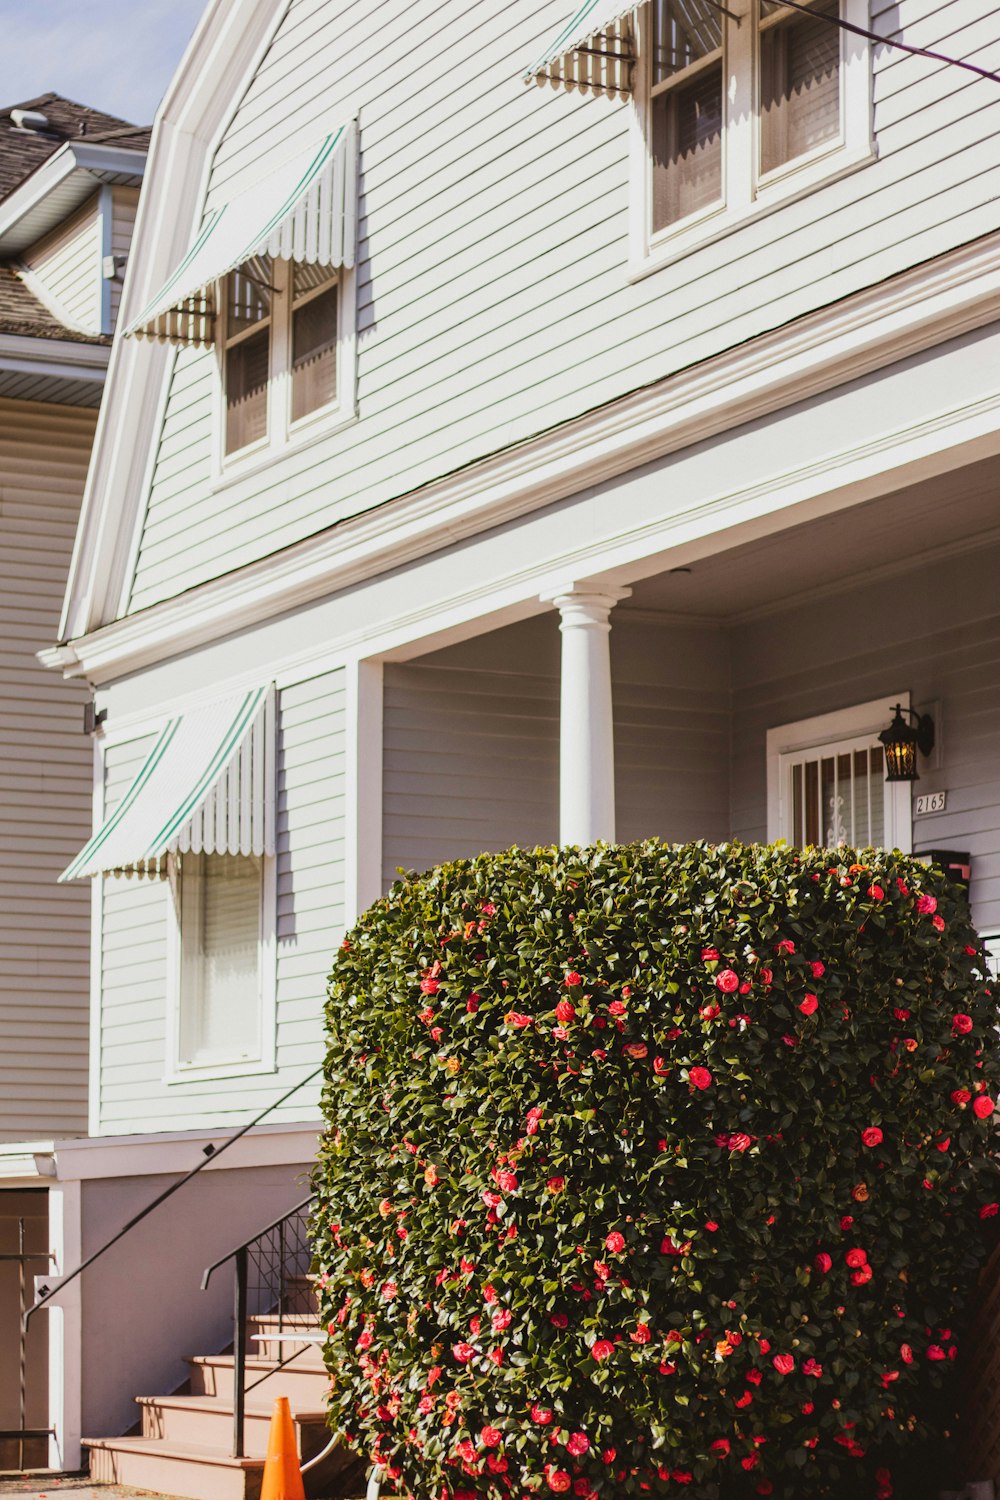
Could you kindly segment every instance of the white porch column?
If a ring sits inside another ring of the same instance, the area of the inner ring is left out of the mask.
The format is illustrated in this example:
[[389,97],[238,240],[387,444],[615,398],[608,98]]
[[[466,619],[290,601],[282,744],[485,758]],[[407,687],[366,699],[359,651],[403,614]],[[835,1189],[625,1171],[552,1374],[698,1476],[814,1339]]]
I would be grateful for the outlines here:
[[614,753],[610,651],[610,612],[614,605],[629,595],[629,589],[604,589],[574,585],[566,590],[545,596],[559,611],[562,636],[560,730],[560,844],[588,845],[600,839],[612,842],[615,837]]

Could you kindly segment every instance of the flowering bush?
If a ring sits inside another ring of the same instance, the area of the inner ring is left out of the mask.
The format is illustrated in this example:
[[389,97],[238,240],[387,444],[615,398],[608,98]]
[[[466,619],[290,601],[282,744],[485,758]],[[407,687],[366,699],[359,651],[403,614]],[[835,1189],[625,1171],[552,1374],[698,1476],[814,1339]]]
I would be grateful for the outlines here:
[[997,1015],[961,889],[898,853],[649,844],[507,853],[451,864],[397,883],[345,938],[329,985],[326,1132],[317,1169],[316,1251],[332,1375],[331,1420],[418,1500],[627,1495],[892,1495],[894,1452],[933,1435],[947,1404],[961,1314],[1000,1195],[989,1147],[1000,1075],[994,1037]]

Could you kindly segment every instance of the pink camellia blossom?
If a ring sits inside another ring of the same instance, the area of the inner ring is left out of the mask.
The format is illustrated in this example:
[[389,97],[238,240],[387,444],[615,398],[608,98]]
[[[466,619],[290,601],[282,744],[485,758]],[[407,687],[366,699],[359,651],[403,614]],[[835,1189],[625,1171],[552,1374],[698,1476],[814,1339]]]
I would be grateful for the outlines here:
[[526,1131],[528,1135],[533,1135],[537,1133],[540,1121],[543,1114],[543,1108],[536,1106],[527,1112],[526,1121]]
[[512,1314],[510,1310],[505,1308],[495,1310],[491,1318],[491,1327],[494,1333],[500,1332],[506,1329],[510,1324],[512,1320]]
[[927,1347],[926,1355],[927,1359],[933,1361],[938,1361],[943,1360],[947,1357],[944,1350],[938,1344],[932,1344]]
[[483,1428],[480,1435],[482,1443],[486,1447],[496,1447],[502,1440],[502,1433],[497,1427],[487,1425]]
[[955,1034],[968,1034],[973,1028],[973,1021],[971,1016],[965,1013],[955,1013],[952,1019],[952,1029]]
[[758,976],[762,984],[766,987],[771,986],[773,979],[773,971],[767,965],[760,968]]
[[498,1186],[505,1192],[514,1191],[517,1187],[517,1173],[507,1169],[497,1171],[496,1178]]
[[565,1179],[560,1176],[553,1176],[548,1179],[546,1185],[548,1191],[554,1194],[560,1193],[565,1188]]
[[452,1352],[454,1357],[459,1364],[466,1364],[475,1356],[475,1350],[472,1345],[466,1342],[460,1342],[453,1346]]
[[440,987],[437,978],[429,977],[420,981],[420,989],[424,994],[433,995],[437,993]]
[[715,986],[723,993],[732,993],[738,989],[740,983],[738,975],[731,969],[727,968],[720,971],[715,978]]
[[726,1143],[727,1149],[732,1152],[739,1153],[745,1152],[752,1144],[752,1137],[744,1133],[735,1133],[728,1136]]
[[952,1092],[950,1096],[952,1102],[962,1107],[971,1101],[972,1095],[968,1089],[961,1088]]
[[877,1146],[882,1143],[884,1138],[882,1130],[876,1126],[871,1126],[863,1130],[861,1136],[863,1144],[869,1148]]
[[590,1447],[590,1441],[587,1435],[582,1432],[576,1432],[571,1435],[566,1442],[566,1449],[573,1456],[578,1457],[588,1452]]
[[931,914],[937,911],[937,900],[933,895],[927,894],[920,894],[916,897],[915,906],[916,911],[921,914]]
[[871,1266],[866,1263],[851,1272],[851,1280],[853,1285],[862,1285],[872,1280],[873,1274]]
[[823,1373],[822,1365],[818,1363],[815,1359],[811,1358],[803,1364],[803,1375],[810,1376],[816,1378],[820,1378]]
[[631,1341],[637,1344],[644,1345],[650,1342],[652,1336],[649,1328],[647,1324],[640,1322],[634,1331],[629,1336]]
[[938,932],[943,932],[946,928],[946,922],[938,913],[932,917],[932,924]]
[[781,955],[791,955],[796,951],[794,941],[787,939],[782,939],[775,946],[775,952]]
[[497,1347],[488,1352],[486,1358],[489,1360],[498,1368],[502,1366],[504,1359],[504,1354],[502,1348]]
[[475,992],[471,992],[467,998],[466,1003],[466,1011],[472,1015],[477,1012],[481,1001],[480,995]]
[[799,1003],[798,1008],[804,1015],[812,1015],[818,1007],[818,997],[811,992],[806,994],[803,1000]]
[[780,1375],[786,1375],[792,1372],[795,1367],[795,1360],[793,1356],[789,1354],[779,1354],[774,1356],[772,1362],[775,1369]]
[[660,1056],[656,1056],[653,1060],[653,1074],[660,1077],[666,1076],[671,1070],[664,1058]]
[[867,1255],[865,1250],[861,1248],[851,1248],[845,1254],[845,1262],[849,1268],[857,1268],[863,1265],[867,1262]]
[[567,1025],[576,1019],[577,1014],[576,1009],[572,1003],[566,999],[561,999],[556,1006],[555,1013],[558,1021],[563,1025]]
[[533,1024],[533,1018],[525,1014],[512,1011],[505,1015],[504,1020],[506,1024],[516,1029],[523,1029]]
[[973,1112],[977,1118],[984,1120],[991,1116],[995,1107],[994,1101],[988,1096],[984,1094],[980,1094],[975,1099],[972,1106]]
[[1000,1210],[1000,1204],[993,1202],[980,1207],[979,1216],[982,1221],[996,1216]]
[[618,1253],[624,1248],[625,1244],[624,1236],[618,1231],[612,1231],[606,1236],[605,1243],[605,1247],[613,1253]]
[[549,1487],[553,1491],[557,1493],[563,1493],[569,1490],[571,1486],[571,1477],[566,1471],[555,1469],[551,1466],[545,1466],[545,1472]]
[[720,957],[719,950],[713,947],[706,947],[701,950],[701,960],[706,963],[719,961]]
[[816,979],[822,978],[825,973],[825,965],[822,961],[810,961],[808,966],[812,977]]
[[626,1012],[627,1006],[621,1001],[616,1000],[610,1002],[608,1006],[609,1014],[618,1017],[623,1016]]
[[550,1322],[555,1328],[564,1329],[568,1326],[568,1315],[563,1312],[550,1314]]
[[599,1362],[604,1361],[612,1355],[614,1351],[614,1346],[609,1340],[603,1339],[597,1339],[591,1347],[590,1352],[592,1358]]
[[724,1438],[720,1438],[713,1441],[710,1445],[710,1451],[720,1458],[723,1458],[729,1455],[731,1446],[729,1440]]
[[696,1089],[704,1090],[710,1087],[712,1083],[712,1075],[708,1069],[700,1066],[696,1066],[689,1069],[688,1074],[689,1081]]
[[575,971],[568,971],[564,977],[564,985],[568,987],[577,987],[582,986],[583,981],[579,973]]
[[904,1342],[900,1347],[900,1357],[904,1364],[912,1364],[914,1359],[913,1351],[909,1343]]

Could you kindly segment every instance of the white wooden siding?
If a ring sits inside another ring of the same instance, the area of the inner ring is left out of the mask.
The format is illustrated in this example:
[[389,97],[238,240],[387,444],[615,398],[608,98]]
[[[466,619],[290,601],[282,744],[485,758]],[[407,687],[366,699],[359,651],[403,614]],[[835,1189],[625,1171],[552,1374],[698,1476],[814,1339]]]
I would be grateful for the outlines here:
[[[217,153],[210,190],[213,205],[253,181],[262,150],[293,149],[331,117],[361,110],[358,382],[361,421],[330,439],[315,441],[211,495],[209,351],[177,361],[131,604],[142,607],[268,552],[644,384],[690,365],[997,227],[1000,203],[994,192],[1000,100],[995,84],[888,48],[874,48],[877,161],[634,283],[627,278],[628,186],[627,125],[631,106],[522,85],[519,71],[565,19],[566,0],[497,0],[471,7],[458,0],[387,0],[376,8],[365,0],[294,0]],[[940,46],[989,66],[1000,66],[994,17],[976,18],[956,4],[903,0],[884,11],[878,0],[873,19],[916,45]]]
[[75,216],[33,247],[25,256],[25,262],[42,283],[51,305],[63,314],[69,323],[87,332],[101,333],[101,234],[100,195],[95,195]]
[[43,669],[33,653],[54,640],[96,419],[94,412],[0,400],[0,771],[0,1141],[78,1134],[86,1130],[89,936],[89,890],[56,886],[56,878],[90,832],[92,745],[81,729],[87,690]]
[[[113,1134],[243,1123],[322,1061],[322,1018],[326,977],[343,928],[345,731],[343,672],[338,669],[286,689],[279,695],[277,814],[277,1073],[165,1084],[168,887],[163,882],[105,880],[100,1134]],[[108,811],[129,785],[152,741],[147,739],[110,747],[106,773]],[[318,1082],[294,1097],[273,1119],[310,1119],[317,1114]]]
[[1000,547],[987,545],[977,551],[930,562],[905,574],[844,590],[803,613],[802,606],[742,624],[731,633],[733,685],[733,836],[748,839],[766,838],[765,736],[767,728],[909,688],[914,706],[934,710],[941,747],[939,770],[922,766],[915,792],[947,790],[946,812],[913,819],[914,850],[941,848],[969,851],[973,857],[973,916],[983,932],[1000,932],[1000,619],[996,590]]
[[[559,651],[558,616],[553,612],[409,663],[387,665],[384,670],[383,881],[388,887],[399,867],[423,870],[438,862],[517,844],[527,847],[558,841]],[[729,766],[729,665],[725,635],[711,626],[676,627],[618,611],[612,617],[617,824],[621,842],[656,835],[672,840],[700,837],[724,838],[728,830]]]
[[[121,265],[120,258],[128,256],[140,192],[137,188],[115,187],[112,193],[111,252]],[[111,328],[115,326],[120,301],[124,271],[124,267],[110,283],[110,304]]]

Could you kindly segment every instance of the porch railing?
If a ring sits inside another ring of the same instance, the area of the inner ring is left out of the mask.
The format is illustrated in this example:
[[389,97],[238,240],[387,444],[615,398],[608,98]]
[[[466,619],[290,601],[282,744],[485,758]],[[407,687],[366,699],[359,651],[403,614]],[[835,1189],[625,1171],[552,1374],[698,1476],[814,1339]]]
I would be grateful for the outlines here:
[[312,1258],[308,1232],[308,1215],[315,1200],[313,1194],[205,1269],[200,1287],[205,1291],[214,1272],[232,1260],[234,1265],[233,1314],[233,1457],[245,1457],[245,1403],[248,1392],[278,1370],[292,1363],[315,1338],[298,1334],[291,1340],[299,1346],[250,1384],[246,1380],[248,1321],[253,1316],[270,1315],[277,1319],[274,1341],[284,1347],[287,1316],[310,1312],[311,1290],[306,1279]]

